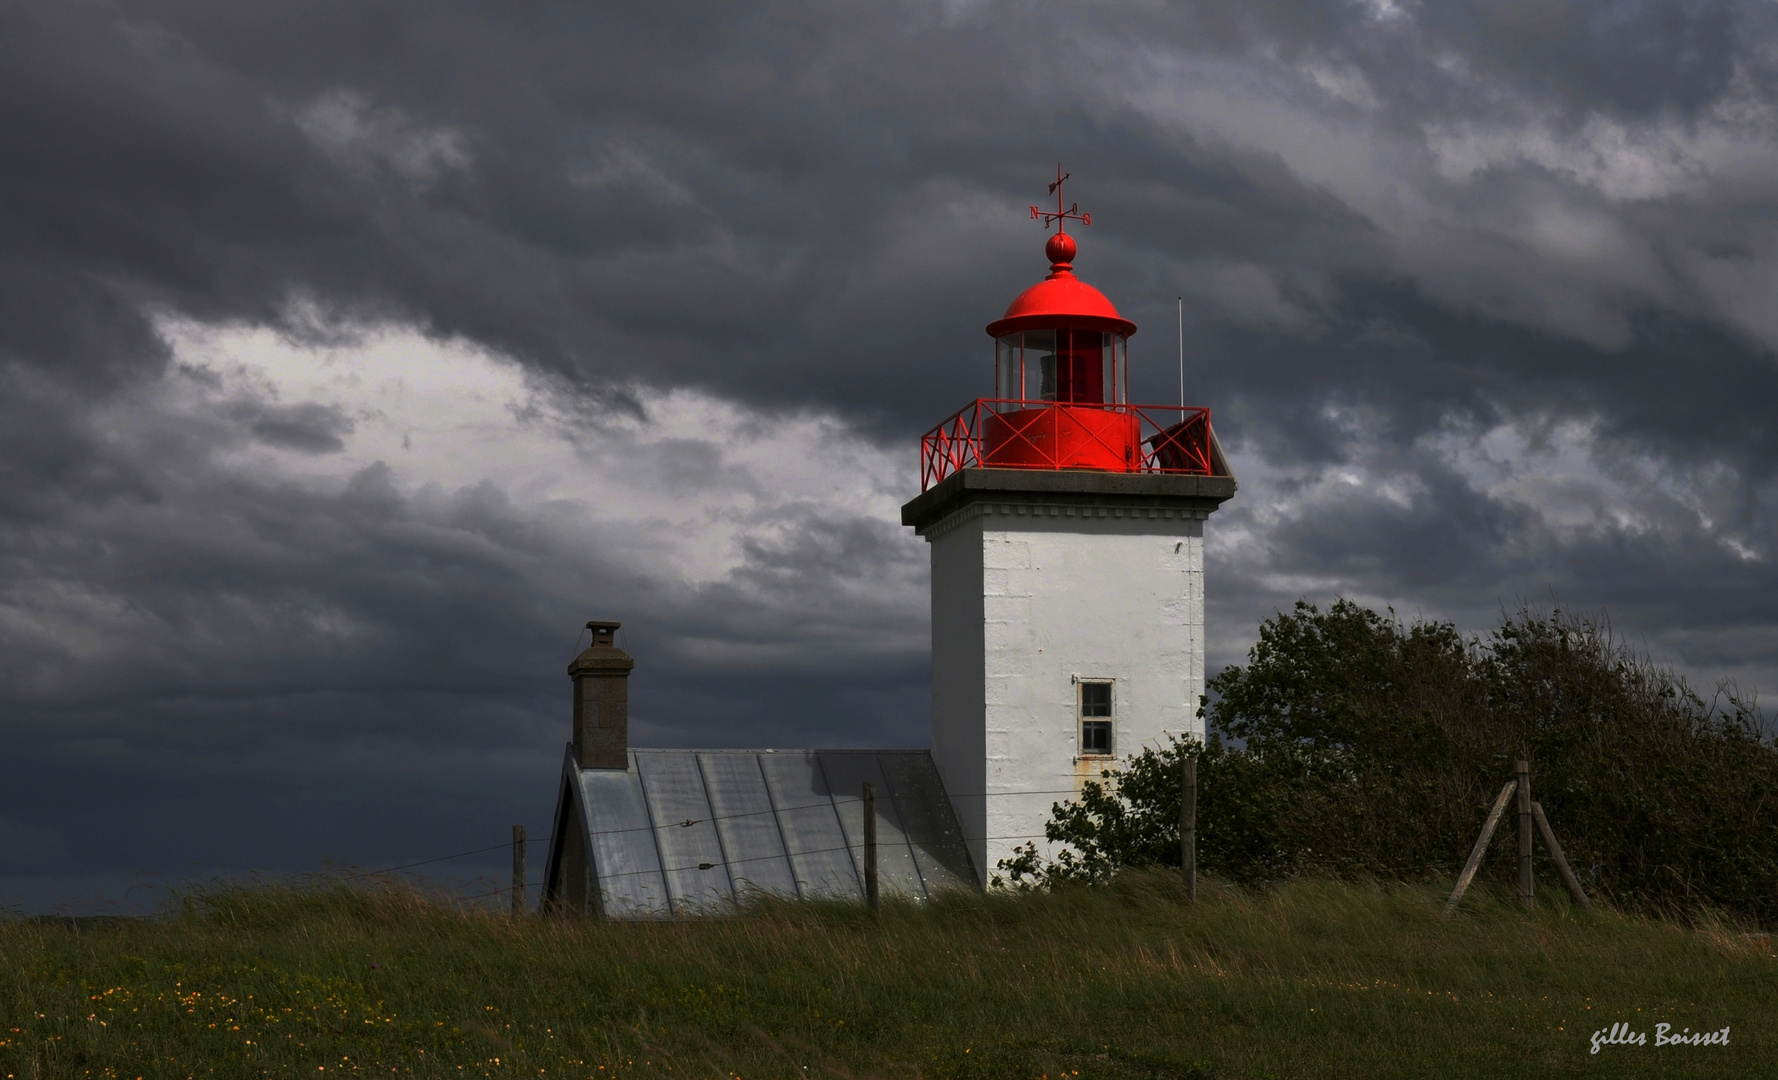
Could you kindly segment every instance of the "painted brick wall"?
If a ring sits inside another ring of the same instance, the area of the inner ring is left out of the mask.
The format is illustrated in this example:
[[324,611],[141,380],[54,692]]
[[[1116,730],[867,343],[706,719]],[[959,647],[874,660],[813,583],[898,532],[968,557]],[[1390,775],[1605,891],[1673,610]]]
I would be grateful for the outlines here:
[[1113,680],[1115,751],[1120,758],[1184,733],[1202,734],[1195,712],[1204,681],[1204,603],[1202,521],[1190,520],[1077,519],[1005,515],[973,520],[933,541],[934,755],[970,840],[979,871],[986,879],[1015,846],[1040,837],[1051,808],[1108,763],[1079,754],[1076,679]]

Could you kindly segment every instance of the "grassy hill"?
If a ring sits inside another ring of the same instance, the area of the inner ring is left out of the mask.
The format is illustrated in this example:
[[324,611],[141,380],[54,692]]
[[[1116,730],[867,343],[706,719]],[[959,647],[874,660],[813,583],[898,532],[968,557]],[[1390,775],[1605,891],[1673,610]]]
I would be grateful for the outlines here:
[[[1452,922],[1440,921],[1441,892],[1426,886],[1363,887],[1302,880],[1269,893],[1209,886],[1196,908],[1183,904],[1172,876],[1130,874],[1107,886],[1024,896],[958,896],[923,907],[889,906],[878,922],[852,907],[770,903],[730,919],[641,925],[521,919],[463,910],[404,888],[268,887],[216,891],[159,920],[70,925],[49,921],[0,922],[0,1077],[297,1077],[349,1072],[424,1077],[1232,1077],[1765,1076],[1778,1060],[1778,960],[1771,941],[1706,918],[1689,927],[1610,914],[1583,915],[1547,894],[1531,915],[1484,888]],[[1731,1028],[1728,1046],[1654,1046],[1657,1022],[1695,1031]],[[1648,1045],[1591,1047],[1590,1035],[1619,1021],[1647,1034]]]

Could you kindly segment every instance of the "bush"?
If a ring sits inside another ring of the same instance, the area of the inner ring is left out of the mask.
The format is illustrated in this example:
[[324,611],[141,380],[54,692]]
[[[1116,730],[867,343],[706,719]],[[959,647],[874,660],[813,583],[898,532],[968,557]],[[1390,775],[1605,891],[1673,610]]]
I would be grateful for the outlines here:
[[[1247,883],[1312,873],[1351,878],[1449,878],[1464,861],[1488,806],[1522,755],[1531,765],[1533,795],[1542,803],[1578,875],[1591,890],[1627,907],[1669,912],[1707,905],[1770,921],[1778,914],[1778,752],[1755,707],[1726,689],[1707,703],[1674,674],[1627,650],[1603,621],[1520,609],[1486,639],[1464,641],[1450,623],[1403,622],[1341,599],[1325,612],[1305,602],[1263,624],[1246,666],[1231,666],[1211,681],[1204,709],[1208,742],[1147,750],[1085,788],[1079,800],[1055,805],[1047,836],[1068,846],[1048,864],[1031,844],[1000,867],[1015,885],[1105,878],[1126,867],[1179,865],[1180,763],[1185,752],[1198,755],[1198,862],[1206,871]],[[1496,842],[1485,870],[1510,879],[1517,863],[1513,844]]]

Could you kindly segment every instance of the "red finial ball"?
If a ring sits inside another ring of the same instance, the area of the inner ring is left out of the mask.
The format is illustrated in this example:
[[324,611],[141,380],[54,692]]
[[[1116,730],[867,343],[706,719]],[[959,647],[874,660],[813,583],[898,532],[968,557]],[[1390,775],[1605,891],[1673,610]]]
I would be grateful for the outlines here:
[[1071,263],[1075,256],[1077,249],[1075,241],[1068,234],[1058,232],[1048,239],[1045,250],[1047,256],[1052,264],[1064,264]]

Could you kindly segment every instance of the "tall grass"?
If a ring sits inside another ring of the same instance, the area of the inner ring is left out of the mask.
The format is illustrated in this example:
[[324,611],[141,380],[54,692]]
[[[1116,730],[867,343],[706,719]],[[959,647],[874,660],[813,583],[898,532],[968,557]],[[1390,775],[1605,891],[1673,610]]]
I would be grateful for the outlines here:
[[[1778,1055],[1778,961],[1768,940],[1707,918],[1686,926],[1614,914],[1582,915],[1558,903],[1529,914],[1486,890],[1455,921],[1441,921],[1436,890],[1298,880],[1268,892],[1211,884],[1190,907],[1172,875],[1129,873],[1106,885],[1023,895],[953,895],[926,905],[889,904],[878,921],[853,906],[763,902],[728,919],[640,924],[509,918],[399,887],[257,886],[190,896],[161,919],[86,926],[40,920],[0,923],[0,1077],[288,1077],[350,1071],[408,1076],[1083,1077],[1201,1077],[1598,1075],[1756,1076]],[[1590,1047],[1589,1035],[1618,1020],[1650,1033],[1657,1021],[1695,1030],[1732,1029],[1729,1046]]]

